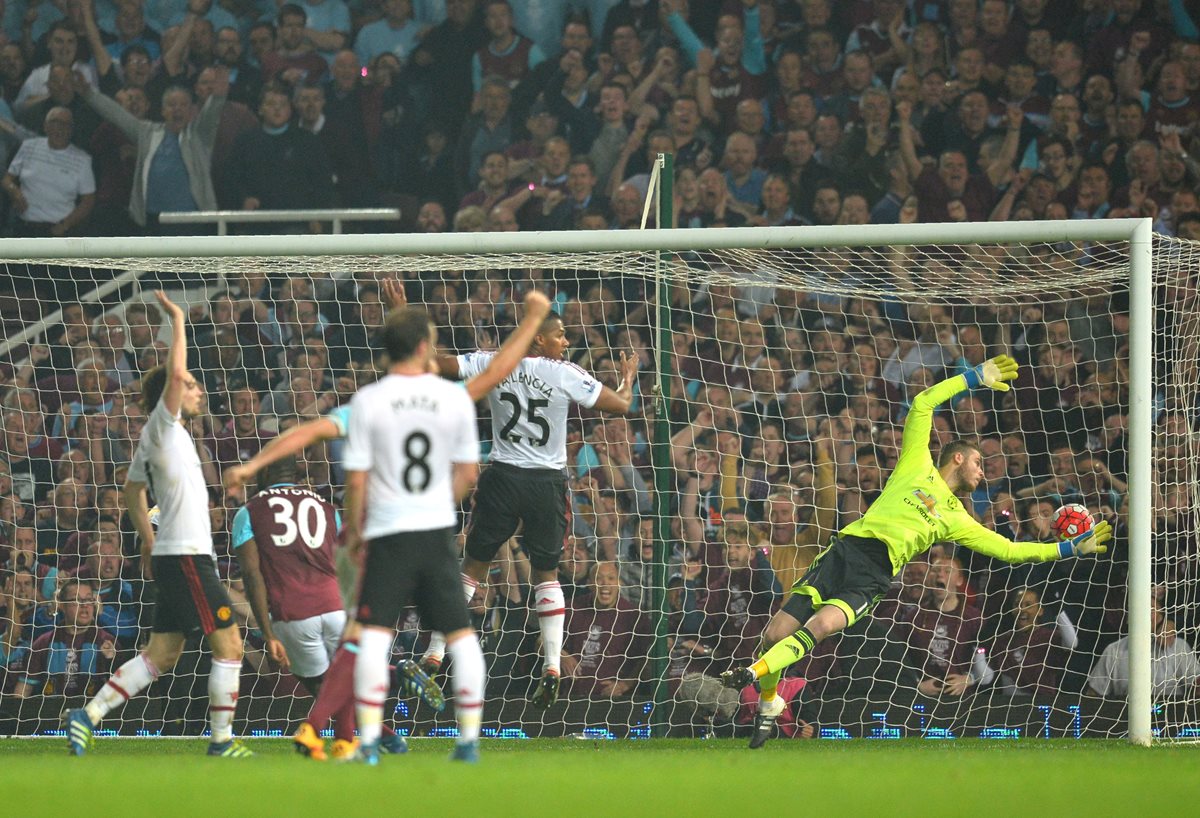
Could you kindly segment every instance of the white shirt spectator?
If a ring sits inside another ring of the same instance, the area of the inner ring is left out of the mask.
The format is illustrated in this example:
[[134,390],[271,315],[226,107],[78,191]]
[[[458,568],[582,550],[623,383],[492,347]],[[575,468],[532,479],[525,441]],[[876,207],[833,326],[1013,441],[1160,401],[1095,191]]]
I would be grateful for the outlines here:
[[[1181,637],[1175,636],[1167,647],[1163,647],[1155,635],[1151,653],[1151,667],[1153,696],[1156,701],[1185,695],[1200,677],[1200,663],[1190,645]],[[1098,694],[1107,698],[1123,698],[1127,696],[1129,685],[1129,637],[1126,636],[1108,645],[1089,674],[1089,687]]]
[[90,155],[72,144],[60,150],[50,148],[47,138],[41,137],[23,142],[7,171],[19,180],[21,191],[29,207],[20,217],[27,222],[55,224],[66,218],[76,207],[80,196],[93,194],[96,188]]
[[[47,96],[49,92],[48,83],[51,65],[47,64],[34,68],[26,79],[19,92],[14,104],[15,108],[19,111],[27,107],[29,99]],[[94,68],[91,64],[77,61],[72,67],[72,71],[81,73],[93,90],[99,90],[98,79]]]

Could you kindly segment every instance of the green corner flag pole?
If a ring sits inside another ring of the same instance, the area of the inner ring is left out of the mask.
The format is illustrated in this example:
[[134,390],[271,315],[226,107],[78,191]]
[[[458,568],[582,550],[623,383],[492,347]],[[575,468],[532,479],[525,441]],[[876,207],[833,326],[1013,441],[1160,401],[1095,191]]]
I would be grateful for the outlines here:
[[[670,432],[670,410],[671,336],[669,286],[660,269],[668,255],[659,251],[656,261],[656,294],[657,314],[656,345],[658,353],[658,373],[653,435],[652,460],[654,475],[654,511],[657,531],[654,544],[651,617],[654,636],[651,645],[650,657],[652,677],[655,681],[654,702],[650,726],[652,736],[661,737],[667,734],[669,727],[668,719],[669,699],[667,684],[668,656],[667,565],[671,535],[671,496],[674,490],[671,478]],[[673,224],[673,154],[658,154],[658,189],[657,228],[671,228]]]

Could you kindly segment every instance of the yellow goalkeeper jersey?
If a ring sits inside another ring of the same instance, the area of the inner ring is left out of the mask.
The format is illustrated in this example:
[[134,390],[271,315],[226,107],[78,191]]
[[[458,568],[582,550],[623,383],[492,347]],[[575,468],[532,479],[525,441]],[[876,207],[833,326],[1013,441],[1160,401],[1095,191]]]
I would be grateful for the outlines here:
[[930,454],[929,443],[934,408],[968,387],[964,376],[957,375],[924,390],[916,397],[905,421],[900,458],[881,495],[861,518],[842,529],[843,534],[878,539],[887,545],[894,576],[910,560],[937,542],[954,541],[981,553],[1009,562],[1042,562],[1059,558],[1058,544],[1015,543],[983,526],[972,517],[942,478]]

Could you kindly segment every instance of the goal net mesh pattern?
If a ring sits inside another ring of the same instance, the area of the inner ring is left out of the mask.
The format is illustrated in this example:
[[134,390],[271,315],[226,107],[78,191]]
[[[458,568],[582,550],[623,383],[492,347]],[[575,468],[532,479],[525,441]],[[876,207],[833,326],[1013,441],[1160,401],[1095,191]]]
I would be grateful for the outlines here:
[[[244,596],[229,532],[236,506],[220,489],[221,469],[245,460],[275,434],[348,401],[355,387],[374,378],[385,308],[379,282],[400,278],[410,301],[431,310],[446,354],[495,348],[516,323],[523,292],[537,286],[553,297],[566,325],[570,359],[615,388],[620,351],[637,356],[640,366],[633,410],[625,419],[574,411],[567,445],[573,519],[559,574],[569,600],[562,700],[544,712],[526,701],[541,670],[539,629],[519,533],[470,605],[488,658],[487,732],[502,735],[645,736],[652,719],[665,719],[678,734],[734,734],[747,729],[756,694],[721,690],[716,675],[755,658],[761,629],[836,530],[863,515],[894,467],[910,402],[919,390],[1006,350],[1022,363],[1012,392],[967,392],[937,410],[931,452],[957,437],[976,439],[983,453],[984,480],[965,502],[982,524],[1018,541],[1050,542],[1055,509],[1078,502],[1117,531],[1107,556],[1008,566],[954,543],[942,543],[904,568],[873,614],[790,669],[780,690],[789,700],[783,735],[827,738],[1120,736],[1126,732],[1126,479],[1129,361],[1129,245],[1118,242],[764,250],[700,250],[661,257],[642,252],[381,256],[6,260],[1,286],[29,316],[63,308],[63,319],[4,356],[1,454],[0,733],[45,733],[148,636],[155,592],[139,578],[137,543],[118,492],[145,416],[136,405],[139,374],[163,359],[167,337],[149,292],[162,286],[188,306],[190,365],[206,386],[208,413],[190,423],[209,484],[218,562],[248,636],[237,729],[244,734],[293,730],[312,702],[293,679],[268,666]],[[1200,330],[1194,248],[1184,241],[1155,239],[1154,409],[1155,730],[1166,739],[1195,733],[1199,560],[1196,541],[1197,391]],[[123,734],[197,734],[205,728],[206,651],[192,638],[179,667],[104,723]],[[668,516],[666,668],[656,679],[652,645],[655,514]],[[341,499],[340,441],[311,448],[301,461],[307,481],[336,503]],[[391,714],[398,729],[427,734],[452,730],[453,721],[401,696]],[[54,594],[73,575],[100,589],[99,634],[82,612]],[[669,372],[658,373],[656,276],[662,276],[669,303]],[[429,635],[412,616],[400,622],[394,658],[418,657]],[[670,447],[659,462],[652,454],[660,386],[669,389]],[[97,284],[128,273],[129,282],[81,308],[72,304]],[[479,421],[486,459],[493,426],[482,402]]]

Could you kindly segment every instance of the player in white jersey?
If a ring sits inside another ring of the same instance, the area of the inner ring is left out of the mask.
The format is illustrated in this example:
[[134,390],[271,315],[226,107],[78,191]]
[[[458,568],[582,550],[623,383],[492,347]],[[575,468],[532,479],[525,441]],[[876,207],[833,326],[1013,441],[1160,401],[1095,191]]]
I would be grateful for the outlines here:
[[[332,715],[343,712],[344,698],[352,705],[352,680],[359,630],[357,623],[350,621],[325,676],[325,681],[315,699],[309,714],[292,738],[297,748],[309,757],[322,758],[325,752],[320,733]],[[347,437],[350,421],[350,405],[346,404],[329,412],[323,417],[295,426],[272,440],[246,463],[227,468],[222,476],[229,496],[239,499],[244,485],[265,468],[312,445]],[[472,401],[478,401],[511,373],[521,361],[550,310],[550,301],[541,291],[531,290],[525,296],[522,320],[501,346],[483,371],[463,384]],[[398,684],[419,696],[433,708],[440,710],[444,703],[442,692],[435,682],[413,662],[407,661],[397,665]],[[347,611],[354,610],[354,590],[357,584],[357,567],[343,556],[346,549],[338,549],[337,570]],[[406,306],[402,284],[393,280],[385,280],[381,288],[393,311]],[[383,747],[394,752],[401,751],[403,739],[392,735],[385,726]]]
[[361,628],[353,682],[360,739],[359,759],[377,765],[384,704],[389,688],[388,660],[399,613],[414,604],[423,622],[445,634],[453,665],[456,715],[459,733],[452,759],[477,761],[485,676],[483,655],[460,589],[454,546],[458,504],[472,488],[478,476],[479,445],[474,404],[464,389],[432,374],[437,331],[426,313],[406,308],[389,315],[382,336],[391,365],[385,378],[358,391],[351,403],[350,432],[344,458],[346,472],[345,543],[352,557],[360,555],[366,545],[356,618]]
[[[637,360],[620,353],[621,385],[615,390],[603,385],[583,369],[563,358],[568,345],[561,316],[550,314],[542,324],[526,359],[487,396],[492,415],[493,443],[491,463],[481,476],[475,495],[462,570],[463,594],[470,600],[479,584],[484,582],[495,554],[523,522],[522,543],[529,557],[534,585],[532,601],[538,618],[543,648],[543,673],[530,701],[545,709],[557,700],[566,603],[556,574],[571,520],[566,449],[568,411],[573,403],[612,414],[626,414],[630,409]],[[493,353],[477,352],[465,355],[439,358],[439,368],[444,377],[472,378],[489,364]],[[436,633],[421,663],[429,670],[435,670],[441,659],[441,645]]]
[[[184,311],[159,290],[155,295],[172,321],[172,341],[166,365],[152,369],[142,379],[142,404],[148,415],[124,488],[127,507],[141,540],[141,565],[144,578],[154,581],[157,594],[152,634],[145,649],[118,669],[90,702],[67,715],[69,749],[73,755],[83,755],[93,742],[93,731],[106,714],[149,686],[163,672],[169,672],[177,662],[189,633],[202,630],[214,656],[208,684],[211,737],[208,755],[243,758],[254,754],[231,735],[242,661],[242,641],[227,594],[218,577],[215,564],[207,492],[195,443],[182,422],[201,413],[205,399],[202,387],[186,367],[187,354]],[[160,510],[157,533],[150,523],[146,488],[152,490]]]

